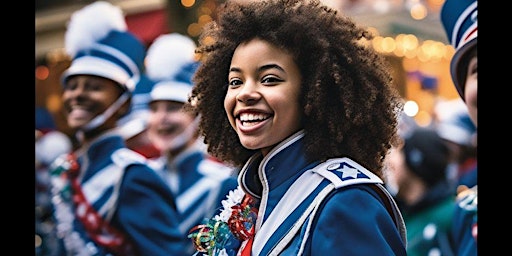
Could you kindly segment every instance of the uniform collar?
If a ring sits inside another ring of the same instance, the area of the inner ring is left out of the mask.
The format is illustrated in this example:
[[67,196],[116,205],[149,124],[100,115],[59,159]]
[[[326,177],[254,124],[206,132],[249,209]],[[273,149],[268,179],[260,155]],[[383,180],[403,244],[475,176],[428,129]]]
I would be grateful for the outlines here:
[[118,134],[114,131],[110,131],[96,138],[89,143],[85,144],[81,147],[79,151],[83,152],[87,152],[88,157],[92,159],[100,157],[104,157],[106,155],[110,155],[110,153],[119,148],[124,146],[124,139]]
[[256,198],[260,198],[264,188],[270,191],[277,187],[283,183],[301,175],[313,161],[307,160],[303,142],[304,134],[304,130],[300,130],[280,143],[275,147],[263,158],[260,152],[252,156],[241,170],[239,176],[239,182],[241,186],[247,193]]

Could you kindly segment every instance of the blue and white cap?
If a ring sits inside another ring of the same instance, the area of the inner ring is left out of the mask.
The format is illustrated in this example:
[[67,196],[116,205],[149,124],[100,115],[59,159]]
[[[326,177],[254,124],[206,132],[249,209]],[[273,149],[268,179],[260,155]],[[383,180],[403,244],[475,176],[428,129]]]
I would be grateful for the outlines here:
[[477,128],[471,120],[469,115],[467,111],[459,111],[446,118],[439,123],[437,127],[437,131],[440,137],[444,139],[455,143],[461,145],[474,147],[476,144]]
[[155,83],[144,74],[142,74],[136,82],[135,90],[132,92],[132,96],[130,112],[126,115],[121,118],[118,122],[119,132],[125,139],[131,138],[141,133],[146,129],[147,125],[147,119],[149,112],[150,93]]
[[157,83],[153,89],[150,94],[151,101],[158,101],[162,100],[169,101],[173,101],[182,103],[186,103],[189,95],[192,89],[192,85],[187,83],[176,81],[164,81]]
[[65,38],[65,45],[66,51],[72,58],[71,66],[62,74],[62,84],[66,84],[68,77],[76,75],[93,75],[103,77],[114,81],[126,91],[102,113],[93,118],[89,123],[80,129],[79,135],[86,131],[92,130],[100,126],[120,108],[130,98],[132,93],[144,67],[145,47],[140,40],[127,31],[127,25],[121,8],[105,1],[96,1],[73,13],[67,27]]
[[443,5],[441,11],[441,21],[447,35],[449,41],[456,51],[451,61],[450,67],[451,77],[460,96],[464,99],[464,91],[465,81],[463,80],[466,76],[460,76],[461,72],[466,74],[466,70],[460,70],[459,63],[462,57],[472,48],[477,45],[477,34],[478,30],[477,11],[477,0],[446,0]]
[[135,89],[135,82],[131,80],[138,77],[143,69],[145,53],[145,47],[139,39],[127,31],[127,26],[121,9],[107,2],[101,1],[97,1],[73,13],[69,22],[65,36],[65,47],[68,54],[73,58],[70,67],[62,74],[62,82],[65,83],[70,76],[77,75],[94,75],[110,79],[118,83],[131,92]]
[[132,92],[131,113],[145,112],[149,110],[148,104],[150,100],[150,93],[154,86],[155,82],[147,77],[147,75],[143,74],[136,81],[136,85],[134,91]]
[[148,49],[146,60],[146,67],[147,75],[156,82],[150,94],[151,101],[164,100],[186,103],[189,95],[192,89],[192,77],[199,64],[195,59],[195,52],[196,44],[190,37],[176,33],[172,33],[158,36]]

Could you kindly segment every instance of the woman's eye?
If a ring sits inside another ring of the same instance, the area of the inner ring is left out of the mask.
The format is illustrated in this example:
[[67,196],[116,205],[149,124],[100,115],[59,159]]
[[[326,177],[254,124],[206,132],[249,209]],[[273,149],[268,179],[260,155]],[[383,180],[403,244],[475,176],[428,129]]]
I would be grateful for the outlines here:
[[478,72],[477,65],[476,63],[474,66],[473,64],[470,68],[470,74],[474,74]]
[[182,106],[180,105],[169,105],[166,107],[166,111],[169,112],[176,112],[181,110],[182,108]]
[[237,87],[241,85],[242,83],[242,81],[238,79],[234,79],[230,80],[228,84],[229,84],[230,87]]
[[89,83],[91,84],[87,84],[87,89],[91,91],[100,91],[104,88],[103,87],[101,84],[97,83]]
[[260,81],[264,84],[274,84],[280,82],[284,81],[283,80],[273,76],[267,76],[265,77]]
[[64,85],[64,90],[73,90],[77,87],[76,83],[70,82],[66,83]]

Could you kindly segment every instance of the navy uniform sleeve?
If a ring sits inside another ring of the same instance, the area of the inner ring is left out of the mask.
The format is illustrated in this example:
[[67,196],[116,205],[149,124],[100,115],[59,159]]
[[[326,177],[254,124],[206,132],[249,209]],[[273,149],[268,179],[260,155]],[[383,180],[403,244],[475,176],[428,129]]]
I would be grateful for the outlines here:
[[405,247],[391,216],[387,211],[379,196],[367,186],[350,186],[345,188],[339,189],[324,201],[324,206],[321,212],[317,212],[317,221],[312,234],[312,238],[311,255],[317,255],[321,256],[330,255],[334,252],[339,252],[345,256],[388,255],[406,255]]
[[461,256],[477,256],[477,186],[475,186],[470,189],[467,189],[459,193],[457,197],[457,206],[455,210],[452,229],[456,253]]
[[170,190],[160,177],[151,169],[144,165],[136,164],[128,166],[120,190],[120,197],[118,203],[118,209],[114,218],[122,227],[131,238],[138,249],[141,255],[162,256],[177,255],[187,255],[184,251],[186,247],[190,242],[186,235],[179,232],[178,225],[178,217],[172,194]]

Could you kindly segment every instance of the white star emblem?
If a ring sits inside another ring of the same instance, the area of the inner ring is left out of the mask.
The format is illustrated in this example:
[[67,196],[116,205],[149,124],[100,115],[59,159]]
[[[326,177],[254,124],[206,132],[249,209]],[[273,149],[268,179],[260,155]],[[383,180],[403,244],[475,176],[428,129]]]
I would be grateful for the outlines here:
[[351,168],[346,165],[341,168],[343,169],[336,170],[342,173],[342,179],[346,179],[348,177],[357,178],[357,174],[360,172],[355,168]]

